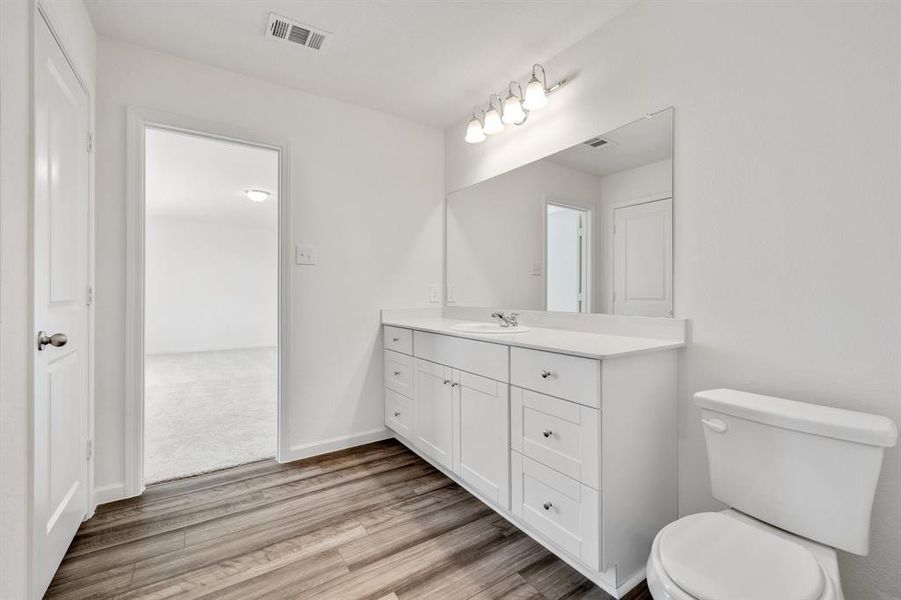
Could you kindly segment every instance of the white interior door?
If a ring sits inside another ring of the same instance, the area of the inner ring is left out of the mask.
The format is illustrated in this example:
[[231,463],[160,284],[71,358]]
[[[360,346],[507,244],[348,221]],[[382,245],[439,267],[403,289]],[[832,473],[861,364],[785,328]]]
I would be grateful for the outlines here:
[[614,278],[613,313],[621,315],[662,316],[672,316],[672,199],[668,198],[641,204],[614,209]]
[[86,446],[89,353],[88,326],[89,228],[90,209],[88,139],[88,104],[86,94],[46,23],[40,18],[36,24],[34,144],[35,160],[34,241],[34,324],[45,335],[44,344],[36,331],[34,354],[34,545],[34,597],[40,597],[47,587],[88,509]]
[[548,203],[546,214],[546,310],[551,311],[576,312],[587,312],[588,304],[587,290],[588,276],[588,245],[587,240],[588,212],[584,210]]

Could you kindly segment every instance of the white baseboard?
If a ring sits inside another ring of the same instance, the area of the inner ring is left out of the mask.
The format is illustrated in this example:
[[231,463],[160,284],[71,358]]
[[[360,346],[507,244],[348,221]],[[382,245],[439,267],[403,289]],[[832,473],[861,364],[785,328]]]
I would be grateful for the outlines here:
[[387,439],[394,437],[394,433],[384,427],[314,442],[291,446],[285,457],[279,457],[279,462],[288,462],[357,446]]
[[125,490],[125,484],[123,482],[94,487],[94,506],[99,505],[123,499],[126,497]]

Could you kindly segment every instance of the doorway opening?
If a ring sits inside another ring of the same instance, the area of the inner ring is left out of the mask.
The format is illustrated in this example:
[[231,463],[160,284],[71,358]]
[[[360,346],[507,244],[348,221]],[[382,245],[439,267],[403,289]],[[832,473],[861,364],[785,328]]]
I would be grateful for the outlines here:
[[148,126],[144,128],[143,484],[153,483],[207,472],[277,456],[279,371],[279,150],[170,128]]
[[585,209],[547,202],[546,210],[546,310],[551,311],[578,312],[590,312],[589,283],[589,265],[588,234],[590,212]]

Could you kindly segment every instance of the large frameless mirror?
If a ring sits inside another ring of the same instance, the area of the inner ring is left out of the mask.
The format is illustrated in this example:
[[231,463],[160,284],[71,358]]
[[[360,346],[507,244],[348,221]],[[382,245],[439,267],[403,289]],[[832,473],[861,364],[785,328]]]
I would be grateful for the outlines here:
[[650,316],[673,316],[672,201],[673,111],[671,107],[587,140],[560,152],[448,195],[447,204],[447,303],[452,306],[483,307]]

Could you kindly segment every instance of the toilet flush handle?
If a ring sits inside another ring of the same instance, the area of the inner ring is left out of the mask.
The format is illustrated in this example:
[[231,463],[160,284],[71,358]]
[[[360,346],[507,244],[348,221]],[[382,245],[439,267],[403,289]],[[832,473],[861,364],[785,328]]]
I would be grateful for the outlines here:
[[719,433],[724,433],[728,430],[728,426],[723,420],[716,418],[710,419],[704,418],[700,421],[713,431]]

